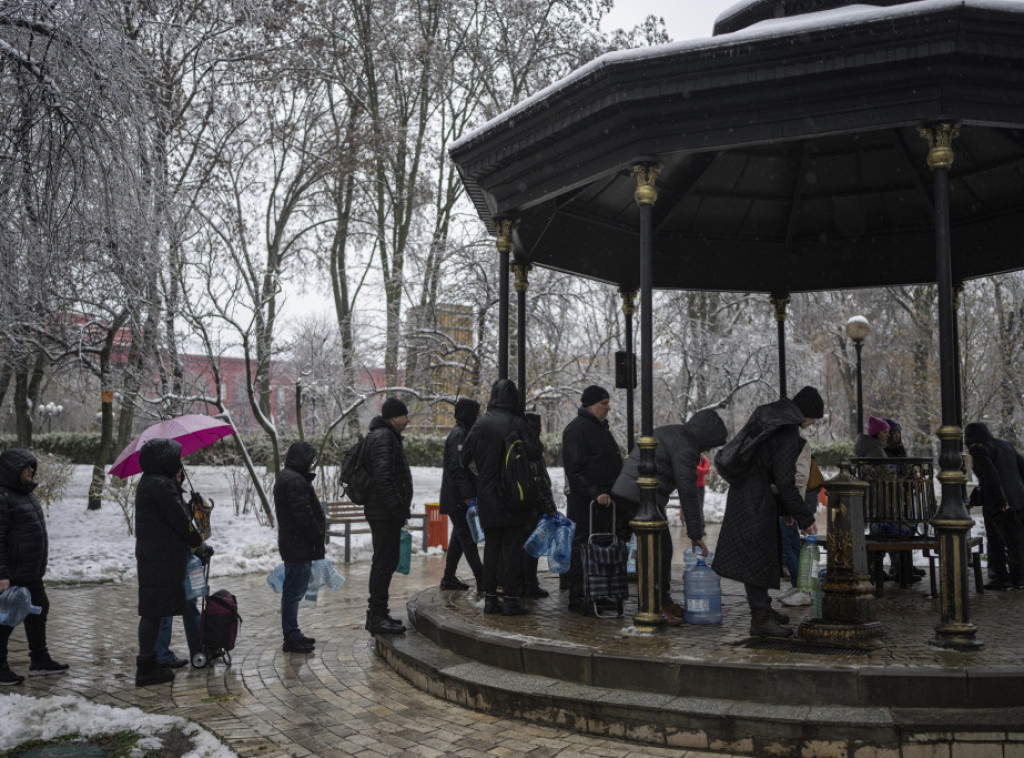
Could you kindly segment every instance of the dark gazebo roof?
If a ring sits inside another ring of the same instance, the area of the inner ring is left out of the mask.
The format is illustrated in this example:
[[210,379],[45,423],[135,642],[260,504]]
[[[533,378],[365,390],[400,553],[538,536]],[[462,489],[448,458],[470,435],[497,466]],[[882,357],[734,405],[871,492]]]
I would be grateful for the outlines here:
[[[654,274],[656,287],[781,293],[936,281],[931,172],[924,161],[929,145],[917,132],[920,126],[943,121],[959,125],[951,183],[953,277],[958,280],[1024,267],[1024,2],[1017,0],[930,0],[852,5],[841,0],[764,0],[736,5],[719,18],[716,37],[606,55],[461,139],[450,151],[478,212],[494,232],[494,218],[517,218],[516,252],[534,263],[629,287],[637,284],[638,214],[630,168],[645,159],[662,165],[654,214]],[[779,18],[780,9],[818,11]]]

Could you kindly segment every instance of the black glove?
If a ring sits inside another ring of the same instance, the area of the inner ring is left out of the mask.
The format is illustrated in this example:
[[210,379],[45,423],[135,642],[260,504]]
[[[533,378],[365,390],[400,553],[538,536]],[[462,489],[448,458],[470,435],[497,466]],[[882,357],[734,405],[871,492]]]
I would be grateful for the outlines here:
[[195,553],[194,553],[204,566],[209,564],[210,558],[214,554],[214,550],[211,546],[204,542],[196,548]]

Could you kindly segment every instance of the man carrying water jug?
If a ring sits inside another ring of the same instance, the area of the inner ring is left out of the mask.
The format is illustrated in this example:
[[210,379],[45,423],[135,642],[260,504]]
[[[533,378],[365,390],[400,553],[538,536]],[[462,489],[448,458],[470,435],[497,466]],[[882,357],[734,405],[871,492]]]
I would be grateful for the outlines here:
[[[669,497],[674,490],[678,490],[688,538],[693,548],[700,549],[705,557],[709,553],[704,541],[703,516],[697,482],[699,462],[704,452],[724,444],[728,436],[725,423],[714,410],[706,409],[697,412],[684,424],[667,425],[654,429],[654,436],[657,440],[656,459],[658,484],[657,493],[657,507],[664,518]],[[638,484],[640,456],[639,447],[634,446],[617,479],[612,490],[613,497],[627,515],[639,509],[640,491]],[[673,553],[671,534],[667,527],[662,532],[662,567],[661,576],[662,610],[671,626],[683,624],[684,609],[671,598],[671,564]]]
[[[37,468],[37,461],[31,453],[22,449],[11,449],[0,453],[0,594],[13,586],[25,587],[30,593],[32,605],[41,608],[40,614],[30,613],[23,620],[30,653],[29,676],[60,673],[68,670],[70,666],[53,661],[48,652],[46,640],[46,627],[49,605],[43,582],[48,556],[48,538],[43,511],[33,491],[38,484],[33,481]],[[13,630],[12,626],[0,625],[0,685],[18,685],[25,678],[12,672],[8,664],[8,642]]]
[[789,617],[771,608],[770,588],[779,589],[780,557],[779,516],[795,521],[806,534],[816,534],[813,510],[806,505],[803,487],[798,485],[798,467],[810,467],[810,449],[799,433],[824,415],[824,404],[818,390],[808,386],[800,390],[791,400],[786,398],[758,407],[741,430],[715,457],[716,469],[729,483],[726,508],[712,568],[720,576],[743,582],[752,616],[750,635],[789,637],[794,631],[787,625]]

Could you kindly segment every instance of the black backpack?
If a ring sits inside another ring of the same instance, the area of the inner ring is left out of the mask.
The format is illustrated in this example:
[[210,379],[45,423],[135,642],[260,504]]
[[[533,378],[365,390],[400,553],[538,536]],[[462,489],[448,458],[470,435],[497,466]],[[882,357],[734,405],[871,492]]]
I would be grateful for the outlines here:
[[356,504],[364,504],[371,490],[372,478],[365,464],[365,457],[366,437],[359,435],[358,440],[343,453],[340,476],[344,496]]
[[716,472],[730,485],[736,484],[747,471],[754,454],[761,442],[777,430],[777,426],[765,427],[755,413],[735,436],[717,452],[714,461]]
[[513,428],[504,439],[503,454],[501,465],[500,488],[503,503],[510,508],[521,508],[533,504],[536,484],[526,449],[526,445],[519,430]]

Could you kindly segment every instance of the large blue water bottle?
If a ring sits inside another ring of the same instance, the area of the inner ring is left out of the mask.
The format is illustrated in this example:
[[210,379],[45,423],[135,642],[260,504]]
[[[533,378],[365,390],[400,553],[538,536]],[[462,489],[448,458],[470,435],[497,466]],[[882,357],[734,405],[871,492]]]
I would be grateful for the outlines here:
[[268,575],[267,580],[268,584],[275,593],[281,594],[283,590],[283,586],[285,575],[285,568],[283,563],[279,563]]
[[548,553],[553,542],[557,528],[558,523],[555,518],[547,514],[543,514],[535,529],[524,544],[524,549],[531,557],[538,558]]
[[191,600],[207,596],[209,594],[204,567],[200,559],[190,552],[186,562],[185,587],[186,600]]
[[636,575],[637,551],[637,537],[635,533],[631,537],[628,544],[627,571],[627,575]]
[[568,571],[571,563],[572,547],[575,530],[575,523],[566,517],[558,515],[558,525],[552,545],[548,555],[548,566],[551,571],[562,574]]
[[31,596],[28,588],[17,586],[11,586],[5,591],[0,594],[0,625],[16,627],[30,614],[40,615],[42,608],[31,604]]
[[701,549],[692,545],[685,549],[683,554],[684,562],[684,574],[697,565],[699,559],[703,559],[706,565],[711,565],[714,553],[709,549],[707,556],[703,556]]
[[819,570],[820,552],[815,535],[808,535],[801,549],[799,557],[797,588],[801,591],[810,594],[814,592],[815,586],[815,580]]
[[723,617],[721,603],[721,590],[720,577],[704,562],[703,558],[698,558],[696,565],[684,574],[685,605],[684,620],[688,623],[698,625],[708,625],[721,624]]
[[479,517],[477,504],[478,502],[477,498],[474,498],[469,501],[469,507],[467,513],[467,520],[471,536],[475,544],[481,544],[484,540],[484,533]]

